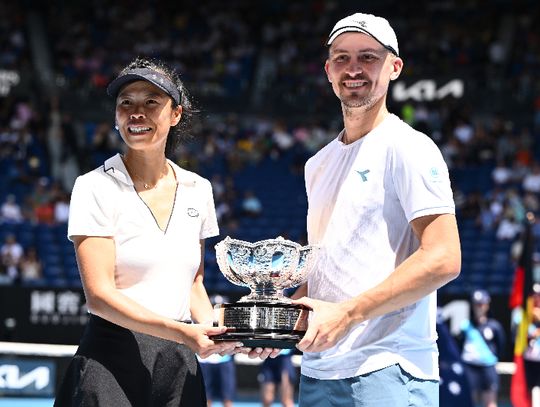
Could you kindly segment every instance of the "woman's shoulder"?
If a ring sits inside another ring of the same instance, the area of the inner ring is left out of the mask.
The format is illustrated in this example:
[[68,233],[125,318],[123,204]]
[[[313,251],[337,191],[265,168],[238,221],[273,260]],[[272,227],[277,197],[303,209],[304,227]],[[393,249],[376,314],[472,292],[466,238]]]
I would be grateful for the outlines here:
[[77,177],[76,184],[80,186],[90,186],[102,188],[106,190],[113,187],[117,187],[119,181],[129,185],[128,180],[123,165],[121,165],[121,159],[119,154],[118,154],[108,159],[100,166]]
[[184,169],[177,164],[170,160],[169,162],[174,170],[178,183],[185,186],[199,187],[204,188],[211,186],[210,181],[206,178],[192,171]]

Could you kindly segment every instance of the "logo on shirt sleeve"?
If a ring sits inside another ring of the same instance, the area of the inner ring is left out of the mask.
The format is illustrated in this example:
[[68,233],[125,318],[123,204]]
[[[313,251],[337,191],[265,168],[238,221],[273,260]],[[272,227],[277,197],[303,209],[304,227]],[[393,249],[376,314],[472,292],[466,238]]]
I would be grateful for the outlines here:
[[194,208],[188,208],[187,211],[187,215],[191,217],[198,217],[199,215],[199,211]]
[[441,172],[439,168],[435,167],[431,167],[429,171],[430,180],[433,182],[441,182],[443,178]]

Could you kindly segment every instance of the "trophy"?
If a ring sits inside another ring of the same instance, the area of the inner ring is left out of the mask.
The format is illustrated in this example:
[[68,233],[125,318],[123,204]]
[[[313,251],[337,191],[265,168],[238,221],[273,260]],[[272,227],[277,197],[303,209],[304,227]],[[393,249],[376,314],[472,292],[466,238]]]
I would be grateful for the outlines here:
[[221,271],[228,280],[237,285],[249,287],[251,292],[235,303],[215,304],[215,310],[217,323],[228,327],[227,332],[212,337],[213,340],[240,341],[247,347],[292,348],[303,336],[307,328],[307,319],[308,307],[292,304],[290,299],[284,296],[283,290],[304,283],[315,262],[318,246],[303,246],[282,237],[252,243],[227,237],[215,246],[217,262]]

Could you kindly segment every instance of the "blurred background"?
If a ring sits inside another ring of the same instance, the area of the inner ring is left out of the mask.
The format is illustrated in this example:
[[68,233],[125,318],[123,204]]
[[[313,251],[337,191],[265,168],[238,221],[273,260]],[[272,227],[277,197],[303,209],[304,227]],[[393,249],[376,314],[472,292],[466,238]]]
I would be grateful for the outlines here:
[[[415,2],[377,1],[191,1],[24,1],[0,1],[0,243],[2,254],[0,270],[0,345],[0,366],[18,366],[21,378],[37,366],[46,366],[50,373],[47,387],[0,385],[0,397],[32,397],[16,401],[21,403],[42,402],[49,406],[71,348],[16,347],[22,343],[76,346],[86,320],[86,309],[72,244],[66,238],[70,194],[75,177],[99,166],[123,147],[114,127],[114,106],[104,89],[121,67],[137,56],[158,57],[177,67],[200,112],[188,140],[183,144],[174,161],[212,181],[221,235],[207,241],[205,282],[209,293],[225,295],[233,302],[247,291],[226,281],[217,267],[213,245],[226,236],[252,241],[279,236],[306,243],[306,198],[303,180],[303,165],[318,149],[337,136],[342,127],[341,108],[324,75],[325,40],[336,21],[358,10],[386,17],[396,31],[405,66],[401,77],[391,85],[387,100],[391,111],[438,143],[450,170],[462,246],[461,276],[439,290],[439,304],[451,333],[457,336],[461,319],[468,318],[470,293],[480,287],[491,294],[491,315],[501,323],[508,337],[499,361],[508,363],[514,359],[510,301],[515,271],[522,259],[525,230],[535,237],[540,234],[540,221],[526,224],[526,212],[540,212],[540,35],[540,5],[537,1],[421,0]],[[257,372],[258,366],[238,362],[238,398],[258,392]],[[511,364],[501,366],[501,400],[508,400]],[[533,277],[540,282],[536,244],[531,254]]]

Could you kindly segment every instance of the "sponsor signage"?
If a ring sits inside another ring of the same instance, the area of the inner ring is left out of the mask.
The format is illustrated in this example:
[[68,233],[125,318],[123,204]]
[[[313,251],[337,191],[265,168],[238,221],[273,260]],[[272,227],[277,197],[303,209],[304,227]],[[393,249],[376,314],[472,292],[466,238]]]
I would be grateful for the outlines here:
[[[0,341],[12,341],[38,343],[65,344],[78,344],[88,318],[87,308],[83,290],[78,288],[68,288],[0,286],[0,321],[4,326],[0,326]],[[9,320],[9,329],[5,322]]]
[[441,100],[450,97],[460,99],[464,97],[465,87],[465,82],[461,79],[452,79],[448,81],[444,81],[431,79],[422,79],[412,83],[405,81],[398,81],[392,85],[391,90],[392,99],[396,102],[404,102],[410,100],[420,102],[431,102]]
[[57,291],[53,290],[33,289],[30,293],[30,305],[29,322],[34,325],[82,325],[86,324],[88,318],[84,295],[79,291],[65,290]]
[[56,374],[56,367],[54,361],[35,359],[24,360],[19,359],[0,357],[0,395],[9,396],[31,396],[54,397]]

